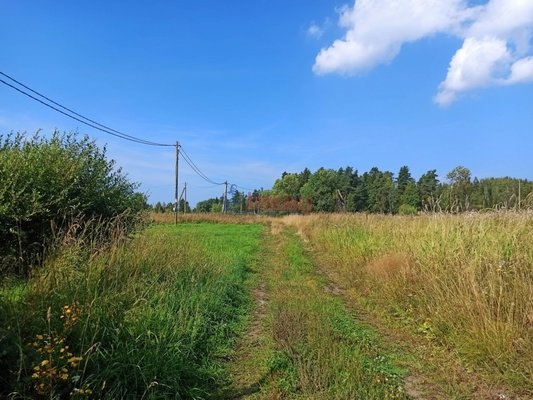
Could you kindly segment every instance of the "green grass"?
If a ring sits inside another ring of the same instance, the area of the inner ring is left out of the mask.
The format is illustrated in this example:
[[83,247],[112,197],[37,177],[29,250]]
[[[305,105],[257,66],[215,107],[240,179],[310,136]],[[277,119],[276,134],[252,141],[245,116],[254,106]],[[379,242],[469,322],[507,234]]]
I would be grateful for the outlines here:
[[[533,393],[532,302],[533,294],[531,217],[527,215],[497,215],[398,217],[353,215],[318,215],[270,220],[270,233],[264,225],[242,220],[232,225],[227,217],[213,224],[205,221],[153,226],[123,245],[104,250],[74,240],[50,256],[28,281],[3,280],[0,285],[0,396],[16,399],[51,398],[153,399],[158,398],[209,399],[232,398],[275,399],[406,399],[403,376],[410,377],[412,393],[425,393],[427,398],[481,398],[492,389],[525,398]],[[374,326],[386,335],[386,344],[368,327]],[[420,343],[422,350],[406,348]],[[250,338],[243,332],[248,325]]]
[[[67,247],[54,257],[49,259],[43,269],[33,276],[24,288],[10,284],[3,287],[0,293],[0,345],[0,395],[15,393],[14,398],[88,397],[90,391],[95,398],[214,398],[227,379],[223,361],[232,350],[236,333],[242,328],[249,302],[245,282],[251,266],[255,263],[263,229],[263,225],[231,225],[201,223],[153,226],[124,246],[102,253],[83,248],[82,244]],[[69,306],[71,313],[67,315],[64,306]],[[58,345],[45,347],[52,341]],[[81,357],[77,363],[72,357]]]
[[[287,217],[284,221],[292,225],[309,241],[321,269],[343,289],[354,304],[363,307],[394,329],[400,328],[424,337],[435,345],[452,351],[461,361],[467,371],[476,371],[491,385],[505,386],[521,395],[530,396],[533,392],[533,302],[533,245],[532,215],[528,214],[510,213],[464,215],[432,215],[412,217],[369,215],[317,215],[306,217]],[[461,375],[458,369],[454,374]]]
[[257,398],[346,399],[353,398],[376,399],[406,399],[402,382],[402,373],[385,354],[377,337],[368,329],[357,323],[354,313],[346,308],[340,299],[325,291],[325,279],[317,273],[299,238],[293,233],[284,231],[280,235],[273,270],[265,272],[269,294],[269,323],[273,341],[271,355],[267,361],[271,376]]

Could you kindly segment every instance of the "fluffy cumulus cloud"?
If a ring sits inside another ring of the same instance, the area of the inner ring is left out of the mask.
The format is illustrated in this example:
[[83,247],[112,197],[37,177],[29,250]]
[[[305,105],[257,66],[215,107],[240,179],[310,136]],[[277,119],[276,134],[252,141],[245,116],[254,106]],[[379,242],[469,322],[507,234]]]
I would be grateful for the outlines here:
[[450,61],[447,75],[439,87],[434,100],[441,105],[450,104],[463,92],[492,85],[507,85],[533,81],[532,39],[533,35],[533,0],[490,0],[482,5],[469,5],[466,0],[356,0],[353,6],[341,9],[339,23],[346,32],[343,38],[336,40],[328,47],[321,50],[317,56],[313,68],[315,74],[337,73],[352,75],[366,71],[378,65],[390,62],[401,50],[403,44],[441,33],[463,38],[463,44]]
[[511,57],[506,45],[505,41],[491,37],[486,37],[481,39],[471,38],[467,38],[464,42],[462,48],[458,50],[451,60],[446,79],[440,86],[439,91],[435,99],[438,104],[445,105],[449,104],[455,100],[457,94],[466,91],[496,83],[506,78],[501,78],[508,69]]

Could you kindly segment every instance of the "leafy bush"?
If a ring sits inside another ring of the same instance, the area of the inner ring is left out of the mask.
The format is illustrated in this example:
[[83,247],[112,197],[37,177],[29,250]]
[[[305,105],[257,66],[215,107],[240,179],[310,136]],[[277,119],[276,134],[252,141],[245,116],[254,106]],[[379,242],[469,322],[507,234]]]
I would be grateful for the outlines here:
[[131,228],[145,203],[144,196],[135,192],[139,185],[129,182],[120,169],[115,169],[115,162],[106,159],[106,149],[101,149],[86,136],[79,138],[77,133],[60,133],[56,131],[48,138],[37,132],[32,138],[20,133],[0,136],[0,221],[0,274],[12,273],[27,274],[29,265],[39,263],[55,235],[69,227],[76,221],[78,229],[83,228],[83,221],[97,219],[104,223],[120,214],[128,213],[126,228]]
[[402,215],[416,215],[418,212],[417,208],[415,206],[408,204],[401,204],[399,208],[399,214]]

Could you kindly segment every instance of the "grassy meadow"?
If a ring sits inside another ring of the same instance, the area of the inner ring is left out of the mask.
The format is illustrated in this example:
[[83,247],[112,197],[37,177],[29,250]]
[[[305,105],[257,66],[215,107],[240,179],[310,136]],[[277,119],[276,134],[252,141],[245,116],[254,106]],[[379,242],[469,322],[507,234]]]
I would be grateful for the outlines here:
[[533,397],[533,214],[490,213],[461,215],[432,215],[411,217],[368,215],[334,215],[286,216],[284,222],[294,227],[313,250],[317,263],[327,276],[344,290],[350,302],[363,307],[389,325],[424,336],[430,341],[457,354],[469,373],[478,373],[494,384],[503,383]]
[[379,337],[370,329],[357,321],[357,315],[346,305],[324,277],[316,269],[311,256],[296,233],[290,229],[284,229],[280,221],[274,221],[268,241],[265,245],[271,253],[267,269],[257,272],[263,281],[268,303],[265,312],[263,353],[256,354],[253,366],[263,373],[258,390],[249,398],[254,399],[332,399],[403,400],[408,398],[402,383],[405,371],[397,367],[381,345]]
[[106,248],[80,240],[65,240],[28,279],[4,278],[0,283],[0,398],[23,399],[264,399],[531,399],[533,394],[533,214],[489,213],[485,214],[398,216],[351,214],[294,215],[277,218],[222,215],[179,215],[179,224],[174,224],[174,214],[151,216],[152,225],[125,241]]
[[192,225],[157,225],[149,228],[125,245],[103,252],[76,243],[65,247],[26,283],[4,281],[0,293],[0,372],[0,396],[14,399],[99,398],[119,399],[138,398],[213,398],[227,378],[222,366],[224,358],[231,352],[235,335],[243,324],[249,302],[245,284],[248,269],[256,262],[255,256],[260,245],[263,226],[255,224],[227,225],[199,223]]

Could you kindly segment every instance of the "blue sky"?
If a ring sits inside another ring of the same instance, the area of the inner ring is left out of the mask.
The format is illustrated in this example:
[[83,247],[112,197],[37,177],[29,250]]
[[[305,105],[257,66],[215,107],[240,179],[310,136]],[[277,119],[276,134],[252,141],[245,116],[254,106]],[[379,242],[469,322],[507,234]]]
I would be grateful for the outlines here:
[[[142,139],[172,144],[178,141],[200,170],[213,181],[233,183],[243,189],[270,188],[281,173],[351,166],[364,173],[374,167],[395,172],[407,164],[415,178],[434,168],[442,180],[453,167],[464,164],[478,178],[508,176],[533,179],[533,0],[464,1],[460,0],[360,0],[348,2],[320,0],[188,1],[26,1],[0,0],[0,71],[60,103],[100,123]],[[6,86],[0,84],[0,134],[15,131],[79,131],[106,145],[108,154],[150,197],[150,201],[174,201],[174,148],[151,147],[114,138],[49,109]],[[185,181],[189,203],[221,195],[224,188],[205,181],[182,160],[180,164],[180,192]]]

